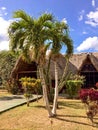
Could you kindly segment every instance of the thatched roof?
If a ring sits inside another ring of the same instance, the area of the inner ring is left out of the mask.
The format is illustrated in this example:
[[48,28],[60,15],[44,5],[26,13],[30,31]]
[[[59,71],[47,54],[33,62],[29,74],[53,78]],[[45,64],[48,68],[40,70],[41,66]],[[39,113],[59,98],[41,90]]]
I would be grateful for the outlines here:
[[[88,53],[74,54],[70,57],[68,67],[69,67],[68,71],[71,71],[73,73],[79,73],[77,72],[81,71],[82,66],[83,66],[87,58],[89,57],[90,60],[93,65],[96,69],[97,72],[98,70],[98,54],[97,52],[95,53]],[[33,62],[29,64],[21,59],[23,58],[21,56],[17,61],[12,71],[11,76],[11,77],[15,78],[17,73],[19,72],[26,71],[36,71],[36,64],[37,63]],[[57,59],[58,70],[59,78],[60,79],[63,73],[64,69],[66,65],[66,60],[64,56],[63,55],[59,55],[59,57]],[[53,80],[55,76],[53,75],[55,75],[54,72],[54,62],[55,61],[51,60],[50,69],[50,76]],[[46,61],[45,67],[47,67],[47,62],[49,61]]]
[[[19,58],[16,63],[11,73],[11,77],[14,78],[16,78],[17,74],[17,73],[29,71],[28,72],[32,71],[30,72],[37,71],[37,67],[36,69],[37,66],[35,62],[29,63],[28,63],[21,58],[23,57],[19,57]],[[58,58],[56,60],[58,68],[59,79],[61,76],[62,76],[64,68],[65,68],[66,62],[65,57],[64,56],[60,54]],[[50,76],[53,80],[55,76],[53,75],[55,75],[54,72],[54,62],[55,61],[51,60],[50,65]],[[47,70],[47,65],[48,61],[46,58],[46,62],[45,67]]]
[[29,63],[28,63],[22,59],[22,56],[20,56],[16,62],[16,63],[11,73],[11,78],[16,78],[17,74],[17,73],[26,72],[26,71],[30,72],[31,70],[31,72],[36,71],[36,63],[35,62]]
[[91,62],[98,72],[98,53],[97,52],[95,53],[84,53],[78,54],[74,54],[71,56],[69,62],[70,60],[70,64],[69,67],[70,65],[70,70],[75,73],[79,72],[80,70],[81,72],[81,69],[87,59],[88,58],[89,58]]
[[75,67],[76,67],[76,71],[77,69],[78,71],[81,66],[83,62],[87,56],[87,54],[85,53],[81,53],[83,54],[73,54],[70,58],[70,60],[69,60],[71,64]]
[[98,72],[98,53],[91,53],[90,56],[92,63]]
[[[64,56],[60,54],[59,55],[56,59],[58,71],[59,79],[60,79],[63,73],[64,69],[66,65],[66,60]],[[55,79],[55,71],[54,60],[51,60],[50,65],[50,77],[51,79]],[[46,69],[47,67],[47,61],[46,63]]]

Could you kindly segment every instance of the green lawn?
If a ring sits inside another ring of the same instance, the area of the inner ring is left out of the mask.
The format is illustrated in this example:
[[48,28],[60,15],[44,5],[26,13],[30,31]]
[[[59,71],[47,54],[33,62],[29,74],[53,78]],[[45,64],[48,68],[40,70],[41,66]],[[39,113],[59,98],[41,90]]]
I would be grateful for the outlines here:
[[59,109],[57,110],[58,116],[55,118],[48,118],[47,112],[44,106],[43,99],[40,99],[38,103],[36,102],[32,102],[30,105],[30,107],[28,107],[25,105],[18,107],[1,114],[0,117],[0,130],[97,130],[98,128],[98,117],[95,117],[94,121],[95,123],[93,127],[92,124],[88,118],[86,117],[84,105],[82,104],[80,100],[70,100],[62,98],[60,98],[59,101]]

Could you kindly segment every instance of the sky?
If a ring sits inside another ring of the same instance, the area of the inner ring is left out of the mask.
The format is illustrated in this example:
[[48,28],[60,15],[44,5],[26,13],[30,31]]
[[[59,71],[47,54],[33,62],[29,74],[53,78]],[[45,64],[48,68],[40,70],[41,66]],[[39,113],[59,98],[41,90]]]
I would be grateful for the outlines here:
[[[23,9],[26,13],[35,18],[37,18],[42,14],[46,12],[51,13],[53,14],[58,21],[62,21],[62,20],[68,24],[69,28],[69,34],[72,40],[73,40],[74,52],[74,53],[93,52],[97,52],[98,50],[98,0],[0,0],[0,50],[8,50],[9,48],[9,38],[7,32],[7,30],[10,24],[14,19],[13,18],[13,12],[14,12],[21,9],[22,11]],[[64,48],[63,51],[61,52],[64,52]]]

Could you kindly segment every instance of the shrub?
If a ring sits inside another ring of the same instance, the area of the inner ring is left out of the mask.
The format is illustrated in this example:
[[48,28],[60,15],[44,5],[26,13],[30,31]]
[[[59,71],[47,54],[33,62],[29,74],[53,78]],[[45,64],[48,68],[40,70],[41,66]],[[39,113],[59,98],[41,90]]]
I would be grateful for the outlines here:
[[85,104],[86,104],[86,108],[87,112],[86,113],[88,118],[93,122],[94,115],[95,116],[98,112],[98,90],[96,90],[93,88],[91,89],[82,89],[79,93],[81,101]]
[[88,91],[89,93],[88,89],[83,89],[79,91],[79,96],[80,98],[83,103],[87,103],[88,97]]
[[22,86],[24,90],[24,95],[27,100],[27,106],[29,106],[29,99],[34,95],[32,95],[35,91],[38,96],[38,91],[41,86],[40,81],[40,79],[37,79],[28,77],[24,77],[20,79]]
[[78,94],[79,89],[80,90],[82,85],[83,85],[85,78],[86,77],[82,76],[75,74],[77,75],[71,74],[69,78],[66,83],[66,89],[67,93],[71,99],[72,98],[73,98],[77,96]]
[[42,92],[41,88],[41,84],[40,79],[37,79],[29,77],[24,77],[19,80],[21,82],[22,86],[25,91],[30,91],[32,93],[41,93]]
[[77,94],[81,87],[82,82],[79,80],[68,80],[66,83],[66,90],[70,98],[74,98]]
[[90,101],[98,101],[98,90],[96,90],[92,88],[93,89],[84,89],[80,90],[79,95],[79,96],[83,103]]

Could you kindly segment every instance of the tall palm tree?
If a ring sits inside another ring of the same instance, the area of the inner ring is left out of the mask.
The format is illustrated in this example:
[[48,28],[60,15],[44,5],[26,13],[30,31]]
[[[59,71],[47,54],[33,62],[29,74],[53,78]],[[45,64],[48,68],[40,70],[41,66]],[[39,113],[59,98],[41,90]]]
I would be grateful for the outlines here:
[[44,76],[44,68],[46,52],[48,47],[49,47],[50,43],[49,36],[50,38],[50,25],[53,21],[53,16],[50,14],[45,14],[41,15],[38,19],[34,19],[25,13],[25,12],[21,10],[14,12],[14,13],[13,17],[19,19],[11,23],[8,30],[10,41],[10,49],[16,52],[22,53],[23,54],[23,58],[28,61],[35,61],[38,65],[43,90],[43,94],[45,102],[48,112],[49,116],[53,116],[53,115],[50,108],[48,99],[47,94],[46,84]]
[[[59,57],[60,53],[61,50],[63,46],[66,46],[65,55],[66,53],[66,58],[70,58],[69,57],[73,52],[73,44],[71,39],[68,34],[68,26],[63,22],[56,22],[53,24],[52,33],[53,37],[51,38],[53,38],[52,43],[53,41],[52,46],[50,56],[53,58],[55,67],[55,91],[54,100],[52,112],[55,116],[56,114],[57,103],[58,95],[58,89],[59,85],[58,80],[58,71],[56,59]],[[65,74],[66,68],[65,71],[64,71],[62,79],[64,80],[64,78],[63,78]]]
[[[34,61],[37,63],[39,70],[41,80],[43,91],[44,100],[46,105],[47,110],[50,117],[56,114],[57,101],[58,93],[58,78],[57,67],[56,58],[61,49],[63,45],[67,46],[67,54],[71,54],[73,49],[72,42],[68,36],[67,29],[68,31],[68,26],[67,28],[66,24],[55,21],[54,20],[53,16],[50,14],[45,14],[41,15],[38,19],[35,19],[30,16],[23,11],[21,10],[15,12],[14,13],[13,17],[16,18],[16,21],[12,22],[8,30],[10,41],[10,49],[23,55],[23,58],[29,62]],[[51,48],[51,57],[54,57],[55,69],[55,81],[56,79],[55,88],[55,94],[54,101],[53,110],[51,111],[49,104],[47,93],[47,85],[45,79],[44,70],[44,66],[45,62],[46,52],[49,47]]]

